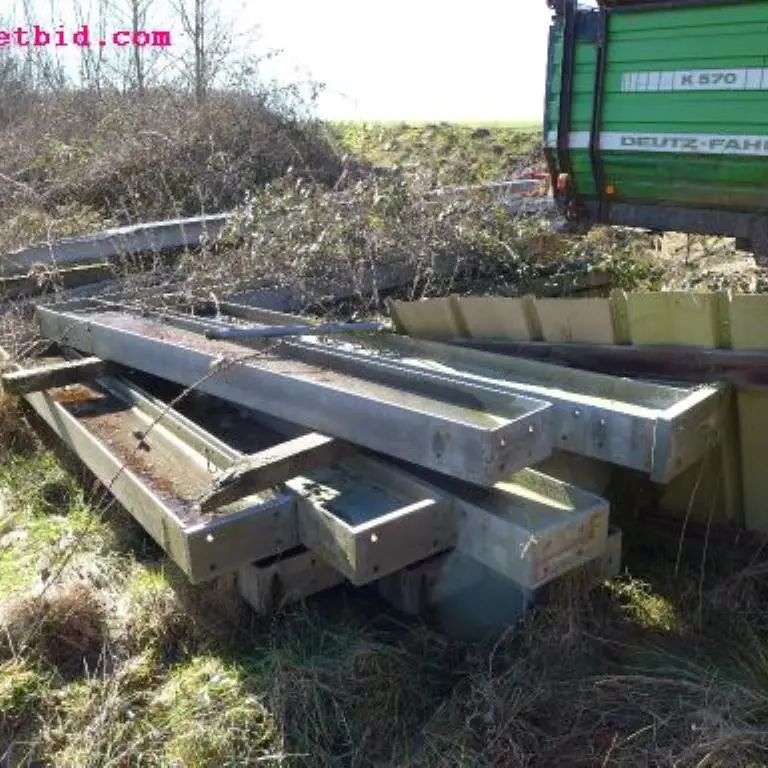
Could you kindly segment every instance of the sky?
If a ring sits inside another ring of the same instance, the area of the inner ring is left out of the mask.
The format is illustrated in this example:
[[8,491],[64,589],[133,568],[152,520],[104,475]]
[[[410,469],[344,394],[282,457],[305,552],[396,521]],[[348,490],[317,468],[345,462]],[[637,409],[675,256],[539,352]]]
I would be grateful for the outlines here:
[[[249,44],[256,52],[280,49],[283,53],[264,68],[264,74],[285,81],[313,79],[326,85],[317,109],[321,118],[342,120],[469,121],[540,121],[543,109],[547,40],[551,14],[544,0],[476,0],[452,3],[438,0],[388,0],[378,4],[350,0],[207,0],[220,5],[223,16],[234,19],[243,31],[259,30]],[[41,22],[73,24],[75,6],[96,9],[101,0],[5,0],[6,13],[33,4]],[[179,1],[191,4],[191,0],[151,0],[154,9]],[[174,34],[183,37],[178,18],[169,25]],[[109,0],[117,6],[127,0]],[[77,54],[70,49],[64,57]]]
[[543,108],[548,26],[551,15],[544,0],[479,0],[451,3],[435,0],[391,0],[376,4],[350,0],[279,0],[275,2],[250,5],[247,16],[259,26],[264,45],[284,50],[279,65],[285,73],[305,70],[327,87],[319,105],[321,116],[331,119],[487,121],[540,121]]

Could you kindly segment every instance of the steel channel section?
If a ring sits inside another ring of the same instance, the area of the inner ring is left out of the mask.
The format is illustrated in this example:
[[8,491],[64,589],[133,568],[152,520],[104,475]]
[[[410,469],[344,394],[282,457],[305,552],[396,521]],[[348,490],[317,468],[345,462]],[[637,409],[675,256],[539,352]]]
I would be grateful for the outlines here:
[[640,420],[628,414],[612,412],[609,402],[596,403],[593,399],[576,394],[568,395],[548,387],[522,386],[508,380],[476,375],[453,369],[437,374],[430,360],[416,360],[389,362],[364,354],[325,349],[307,344],[299,348],[297,344],[291,348],[298,358],[310,360],[341,370],[355,370],[378,381],[401,382],[415,386],[422,382],[431,380],[443,382],[466,391],[483,392],[487,401],[534,396],[552,404],[551,435],[555,446],[576,453],[650,471],[648,431]]
[[[446,375],[415,366],[409,367],[364,355],[334,350],[314,342],[280,342],[279,349],[287,351],[291,358],[313,365],[321,366],[354,377],[361,377],[382,385],[405,390],[428,398],[449,399],[459,393],[473,400],[470,405],[499,415],[517,418],[521,408],[532,402],[538,404],[546,402],[546,398],[531,398],[516,392],[511,392],[497,381],[490,380],[484,381],[454,373]],[[527,435],[528,441],[521,446],[521,452],[528,448],[528,462],[522,455],[519,461],[521,468],[539,462],[533,458],[544,453],[554,440],[553,421],[548,411],[539,424],[529,425]],[[149,312],[143,314],[158,318],[170,325],[197,333],[207,334],[216,329],[232,327],[228,321],[193,317],[172,312]],[[237,341],[244,346],[258,346],[258,342],[244,337]],[[530,444],[537,441],[542,445],[540,451]]]
[[[300,544],[316,552],[325,561],[320,573],[338,572],[337,583],[348,580],[355,585],[366,584],[430,555],[450,548],[455,544],[454,513],[450,499],[405,473],[363,456],[339,464],[340,468],[354,466],[357,470],[356,478],[345,490],[335,486],[329,489],[339,505],[349,507],[349,499],[364,501],[378,495],[378,483],[386,480],[387,487],[398,491],[394,495],[402,505],[394,504],[389,515],[380,516],[356,525],[347,523],[328,510],[317,497],[318,485],[330,470],[321,469],[298,476],[284,484],[281,499],[292,498],[289,520],[283,513],[276,535],[265,536],[263,531],[248,532],[241,527],[230,537],[229,568],[264,559],[264,553],[277,557]],[[112,379],[109,387],[142,405],[142,410],[155,420],[161,417],[163,426],[210,460],[217,468],[226,469],[243,461],[245,454],[236,450],[163,403],[131,385]],[[242,547],[249,548],[250,556],[233,558]],[[267,503],[266,510],[274,520],[279,520],[275,510]],[[222,523],[236,519],[229,515]],[[262,514],[257,507],[253,514]]]
[[[455,543],[454,509],[451,500],[410,475],[363,456],[355,460],[356,474],[344,493],[335,488],[328,488],[334,496],[340,493],[347,507],[372,499],[379,493],[377,483],[386,478],[388,485],[396,488],[390,513],[353,526],[332,514],[315,495],[324,470],[295,478],[283,486],[284,492],[266,501],[256,494],[189,525],[179,518],[150,485],[129,469],[100,439],[48,393],[36,393],[25,398],[35,410],[181,568],[193,584],[204,582],[253,563],[281,555],[302,545],[315,550],[339,575],[339,582],[347,578],[355,585],[367,584],[433,554],[450,549]],[[127,407],[139,411],[146,426],[161,419],[148,438],[175,447],[180,467],[203,457],[216,469],[227,469],[245,456],[158,400],[119,379],[99,379],[99,387],[120,399]]]
[[0,263],[0,275],[18,274],[38,264],[48,264],[52,266],[80,265],[142,253],[150,253],[189,247],[198,247],[204,234],[212,239],[218,238],[226,228],[230,218],[228,213],[149,223],[103,231],[92,235],[72,238],[65,238],[53,243],[27,248],[5,255]]
[[[311,369],[312,376],[271,370],[246,362],[236,362],[215,373],[211,368],[224,357],[243,357],[242,346],[190,337],[182,342],[148,337],[149,333],[163,334],[163,326],[153,321],[134,318],[130,330],[110,324],[110,317],[103,314],[76,315],[38,307],[37,316],[44,335],[67,346],[190,386],[212,395],[363,446],[486,487],[516,471],[549,457],[553,448],[548,437],[549,403],[522,398],[510,402],[510,408],[516,408],[516,418],[501,417],[477,411],[477,399],[464,397],[461,405],[440,402],[400,389],[396,389],[340,375],[332,385],[324,381],[330,372]],[[124,327],[126,317],[119,318]]]
[[[25,395],[26,401],[59,437],[81,460],[167,553],[193,583],[202,583],[240,565],[298,545],[298,535],[295,520],[295,498],[289,494],[282,494],[268,500],[253,496],[222,509],[223,514],[186,522],[174,513],[151,485],[125,465],[100,438],[95,435],[48,392]],[[227,467],[226,455],[238,456],[210,436],[204,435],[200,429],[188,430],[186,419],[173,412],[165,412],[162,424],[153,428],[150,440],[161,441],[178,455],[178,466],[184,466],[196,452],[198,461],[210,461],[217,467]],[[149,427],[156,416],[155,408],[143,409],[150,401],[113,379],[101,379],[98,385],[125,403],[126,411],[133,409]]]
[[[654,482],[665,483],[690,466],[708,449],[712,437],[722,430],[722,408],[724,387],[720,385],[691,390],[650,382],[624,381],[602,374],[578,373],[589,389],[598,390],[608,382],[625,391],[620,395],[602,397],[532,384],[519,384],[507,378],[515,375],[515,361],[431,342],[388,334],[376,334],[364,346],[356,341],[357,349],[333,347],[333,342],[311,339],[284,341],[278,346],[296,359],[397,387],[404,387],[428,396],[440,396],[441,389],[446,387],[482,397],[484,406],[503,414],[512,389],[515,396],[537,397],[553,404],[554,439],[559,449],[646,472]],[[156,315],[175,326],[206,334],[215,328],[230,328],[240,309],[248,316],[248,308],[228,303],[231,318],[198,318],[173,312]],[[521,366],[542,370],[552,366],[522,362]],[[697,439],[706,425],[711,427],[709,440]],[[640,404],[654,400],[659,403],[655,408]],[[377,339],[381,350],[389,356],[376,355]],[[259,345],[244,338],[240,342],[249,346]]]
[[[514,361],[499,357],[494,361],[486,354],[389,334],[379,334],[357,350],[341,349],[314,339],[284,341],[278,346],[295,359],[365,378],[390,386],[401,387],[429,396],[439,396],[446,387],[481,397],[485,406],[503,415],[511,397],[537,397],[552,404],[552,439],[558,449],[646,472],[654,482],[667,482],[695,462],[706,448],[706,441],[687,441],[683,454],[672,443],[679,443],[681,436],[674,424],[689,421],[687,433],[701,432],[690,423],[693,416],[702,424],[720,419],[722,387],[713,387],[691,392],[648,382],[622,382],[614,377],[614,383],[626,390],[622,400],[615,397],[598,397],[548,386],[514,382],[506,376],[514,376]],[[215,328],[231,328],[231,319],[198,318],[173,312],[154,315],[174,326],[205,334]],[[656,392],[667,400],[677,400],[671,407],[667,401],[655,408],[638,405],[633,399],[651,400]],[[610,377],[582,372],[580,376],[596,388]],[[376,355],[376,339],[382,352],[389,356]],[[227,305],[235,317],[238,305]],[[245,346],[254,346],[247,339],[239,341]],[[492,369],[491,363],[511,370]]]
[[[696,432],[696,425],[690,423],[692,415],[702,425],[718,419],[722,403],[723,388],[718,386],[687,392],[649,383],[644,386],[648,393],[665,390],[670,397],[677,392],[681,395],[675,405],[664,405],[654,408],[634,403],[629,392],[624,400],[593,396],[543,385],[521,384],[502,376],[500,371],[484,370],[469,350],[463,354],[450,349],[457,362],[436,363],[437,348],[428,342],[390,337],[388,351],[401,350],[400,358],[392,362],[372,358],[369,353],[332,351],[315,342],[289,342],[297,358],[325,362],[329,367],[356,368],[366,375],[383,376],[384,370],[393,383],[400,377],[428,376],[438,364],[443,380],[493,389],[502,396],[515,393],[551,402],[555,448],[646,472],[654,482],[667,482],[695,462],[708,447],[705,440],[689,442],[684,456],[677,453],[669,443],[675,439],[675,424],[688,420],[688,434]],[[643,389],[643,382],[632,382],[632,389]],[[593,373],[595,382],[604,376]],[[422,352],[423,358],[410,357]]]
[[[694,462],[700,454],[691,449],[683,461],[665,462],[674,453],[664,441],[673,438],[668,428],[670,412],[679,418],[686,409],[686,399],[676,388],[641,382],[625,382],[626,399],[596,397],[545,385],[523,384],[513,380],[514,370],[504,371],[491,369],[489,354],[392,335],[378,335],[381,356],[376,354],[376,339],[357,351],[335,348],[315,340],[295,340],[280,342],[278,346],[293,358],[392,386],[398,386],[430,396],[447,387],[483,398],[484,403],[502,415],[510,397],[536,398],[552,404],[552,418],[545,428],[551,431],[547,437],[559,449],[645,472],[656,482],[666,482]],[[232,321],[167,314],[161,316],[167,322],[201,334],[212,328],[229,327]],[[670,398],[677,392],[681,396],[671,412],[668,405],[657,408],[645,407],[631,401],[641,393],[644,399],[650,399],[656,390]],[[717,387],[691,396],[700,411],[702,398],[715,409],[719,400]],[[609,376],[581,372],[597,386]],[[497,355],[496,364],[513,368],[514,361]],[[236,305],[227,305],[231,312],[237,311]]]
[[289,553],[273,562],[257,563],[251,564],[239,569],[237,573],[237,588],[242,598],[259,614],[266,615],[293,603],[341,585],[345,580],[344,576],[326,563],[312,551],[301,551],[295,554]]

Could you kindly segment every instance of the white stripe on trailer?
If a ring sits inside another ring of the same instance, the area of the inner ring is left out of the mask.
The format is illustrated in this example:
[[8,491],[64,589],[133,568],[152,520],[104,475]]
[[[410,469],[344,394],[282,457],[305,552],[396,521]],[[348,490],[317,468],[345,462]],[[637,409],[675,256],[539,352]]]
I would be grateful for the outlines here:
[[631,72],[623,74],[621,82],[621,91],[625,93],[658,92],[713,91],[743,91],[768,90],[768,68],[736,68],[734,69],[702,69],[655,72]]
[[[753,135],[695,134],[669,133],[604,132],[600,136],[600,149],[607,151],[641,152],[648,153],[677,153],[740,156],[768,157],[768,135]],[[588,149],[590,145],[590,132],[572,132],[569,137],[569,149]],[[557,132],[551,132],[547,136],[546,147],[557,148]]]

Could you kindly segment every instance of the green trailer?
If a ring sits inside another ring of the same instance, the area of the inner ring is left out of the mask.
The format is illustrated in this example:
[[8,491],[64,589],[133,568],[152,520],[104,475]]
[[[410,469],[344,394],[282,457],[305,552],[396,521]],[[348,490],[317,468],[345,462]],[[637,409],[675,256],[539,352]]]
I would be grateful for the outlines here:
[[558,207],[570,226],[586,228],[597,223],[735,237],[741,247],[753,251],[758,261],[768,261],[768,0],[639,0],[624,2],[603,0],[595,7],[583,7],[575,0],[547,0],[554,13],[550,30],[544,129],[545,153]]

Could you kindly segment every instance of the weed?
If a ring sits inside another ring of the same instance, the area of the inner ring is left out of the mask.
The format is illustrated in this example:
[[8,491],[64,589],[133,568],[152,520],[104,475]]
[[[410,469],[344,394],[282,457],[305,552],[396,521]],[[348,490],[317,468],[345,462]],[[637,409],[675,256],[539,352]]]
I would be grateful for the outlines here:
[[66,675],[79,674],[83,668],[95,668],[98,664],[107,640],[107,612],[100,594],[86,581],[67,583],[53,587],[43,596],[20,597],[4,602],[0,616],[0,657],[10,658],[19,654],[48,664]]
[[194,647],[197,636],[194,615],[189,612],[163,570],[159,568],[144,568],[137,571],[127,587],[125,596],[127,602],[124,632],[124,643],[133,654],[144,649],[150,649],[159,659],[167,661],[181,657]]

